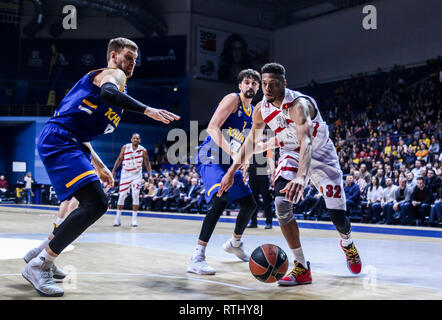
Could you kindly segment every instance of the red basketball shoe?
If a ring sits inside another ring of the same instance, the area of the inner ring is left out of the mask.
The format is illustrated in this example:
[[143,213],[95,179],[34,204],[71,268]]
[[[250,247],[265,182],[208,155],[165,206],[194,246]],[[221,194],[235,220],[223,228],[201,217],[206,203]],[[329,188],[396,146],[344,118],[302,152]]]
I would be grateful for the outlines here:
[[341,247],[343,250],[346,256],[348,269],[354,274],[358,274],[361,272],[362,266],[361,260],[359,256],[358,252],[354,244],[355,243],[353,243],[347,247],[342,246],[342,239],[340,242]]
[[296,261],[293,269],[289,274],[278,281],[278,284],[282,286],[291,286],[307,284],[311,284],[312,280],[310,268],[310,262],[306,262],[307,266],[307,268],[306,268],[300,263]]

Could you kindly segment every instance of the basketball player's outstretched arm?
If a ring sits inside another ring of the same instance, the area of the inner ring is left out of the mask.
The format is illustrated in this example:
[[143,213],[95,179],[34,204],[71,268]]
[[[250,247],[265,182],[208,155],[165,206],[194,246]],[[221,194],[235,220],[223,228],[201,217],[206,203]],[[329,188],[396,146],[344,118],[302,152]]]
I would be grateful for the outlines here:
[[233,157],[234,153],[231,149],[229,142],[226,140],[222,134],[221,128],[224,123],[230,115],[236,111],[238,107],[238,99],[236,94],[230,94],[225,96],[219,104],[209,123],[207,128],[207,132],[212,138],[217,145],[228,154]]
[[123,144],[122,150],[121,148],[120,154],[116,161],[112,170],[112,175],[114,179],[116,176],[116,172],[121,163],[124,158],[124,155],[125,147]]
[[100,72],[93,80],[96,85],[101,88],[100,97],[106,103],[128,110],[141,113],[153,119],[167,124],[175,120],[180,120],[179,116],[166,110],[153,108],[146,105],[126,94],[121,92],[125,87],[127,78],[123,71],[119,69],[107,69]]
[[261,101],[256,106],[253,112],[252,125],[251,130],[240,149],[237,155],[233,156],[233,163],[223,178],[218,192],[216,196],[220,196],[226,191],[233,185],[234,177],[235,172],[245,163],[250,159],[254,152],[254,150],[262,135],[265,125],[261,113]]
[[296,134],[300,145],[299,160],[299,166],[296,178],[289,182],[280,192],[286,194],[285,196],[286,200],[297,203],[300,198],[304,200],[304,189],[310,166],[312,154],[312,128],[313,130],[312,121],[310,115],[310,102],[306,99],[301,97],[296,99],[293,103],[290,109],[290,117],[296,125]]
[[84,142],[83,144],[89,148],[91,152],[92,158],[92,163],[97,172],[97,174],[99,178],[102,183],[107,182],[110,187],[113,187],[114,183],[114,180],[112,174],[108,168],[107,168],[98,155],[94,150],[90,142]]

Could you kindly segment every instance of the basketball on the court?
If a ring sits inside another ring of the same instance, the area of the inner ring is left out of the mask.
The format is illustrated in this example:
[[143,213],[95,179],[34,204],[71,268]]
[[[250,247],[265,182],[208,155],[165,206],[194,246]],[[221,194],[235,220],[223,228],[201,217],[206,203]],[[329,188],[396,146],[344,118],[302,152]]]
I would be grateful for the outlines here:
[[271,283],[277,281],[283,277],[287,271],[288,267],[288,259],[286,253],[279,247],[273,244],[265,244],[256,248],[252,253],[249,262],[249,268],[254,277],[260,281],[267,283]]

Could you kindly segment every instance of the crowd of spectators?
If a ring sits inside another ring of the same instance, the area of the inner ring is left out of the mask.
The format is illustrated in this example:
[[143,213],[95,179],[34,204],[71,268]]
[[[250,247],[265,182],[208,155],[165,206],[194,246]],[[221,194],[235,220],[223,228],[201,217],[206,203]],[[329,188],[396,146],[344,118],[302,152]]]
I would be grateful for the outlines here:
[[[442,135],[441,115],[442,111],[441,79],[440,75],[442,63],[440,58],[419,69],[394,68],[389,74],[381,71],[371,76],[364,75],[338,84],[327,92],[331,97],[322,100],[320,92],[316,92],[322,108],[329,110],[326,117],[330,124],[330,137],[334,141],[342,170],[346,179],[345,191],[347,200],[347,211],[350,216],[357,216],[365,222],[376,223],[418,225],[438,225],[442,218],[441,205],[442,154],[440,146]],[[321,90],[315,83],[307,89],[312,96],[316,97],[315,90]],[[316,196],[317,203],[321,204],[320,197]],[[323,206],[319,206],[320,215],[323,211]],[[314,200],[309,193],[309,201]]]

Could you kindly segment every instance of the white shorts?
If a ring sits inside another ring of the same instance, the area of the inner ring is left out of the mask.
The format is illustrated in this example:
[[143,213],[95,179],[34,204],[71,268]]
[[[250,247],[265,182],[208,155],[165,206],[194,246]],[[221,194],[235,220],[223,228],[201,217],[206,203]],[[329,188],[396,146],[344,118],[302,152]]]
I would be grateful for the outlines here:
[[[326,143],[318,147],[313,146],[312,156],[309,174],[306,183],[311,179],[312,182],[324,198],[327,209],[346,210],[346,200],[343,183],[343,175],[339,165],[338,157],[332,141],[328,139]],[[274,181],[279,177],[289,180],[293,180],[296,176],[299,166],[299,152],[292,151],[285,148],[280,148],[281,154],[275,176]]]
[[119,190],[119,194],[118,205],[124,205],[125,200],[128,194],[130,189],[132,193],[132,205],[139,205],[139,197],[141,188],[144,183],[141,173],[133,174],[128,174],[123,171],[121,176]]

